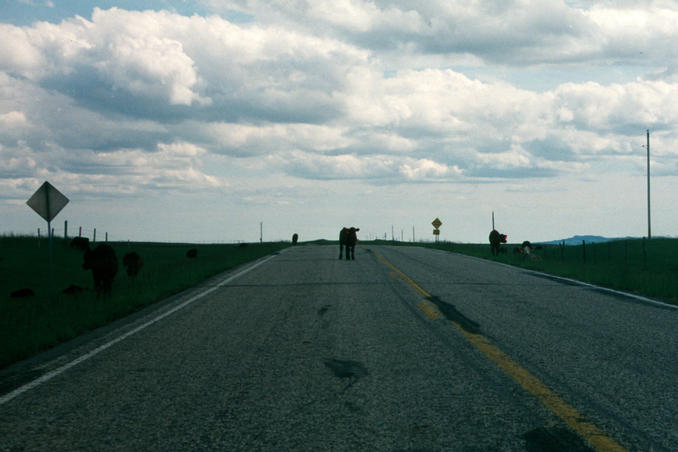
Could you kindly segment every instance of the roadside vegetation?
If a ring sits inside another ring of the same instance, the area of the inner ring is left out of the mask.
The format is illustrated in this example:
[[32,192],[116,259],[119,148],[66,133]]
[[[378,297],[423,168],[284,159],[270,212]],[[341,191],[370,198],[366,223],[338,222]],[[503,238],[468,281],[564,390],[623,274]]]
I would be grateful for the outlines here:
[[[0,368],[27,357],[136,311],[155,302],[194,286],[207,278],[288,247],[290,243],[274,243],[231,245],[215,245],[109,242],[116,253],[119,266],[110,297],[97,297],[93,287],[92,273],[82,268],[83,252],[69,247],[70,240],[54,238],[54,298],[50,300],[50,287],[48,241],[44,238],[13,236],[0,236]],[[136,277],[128,277],[122,264],[124,253],[136,251],[143,258],[143,266]],[[26,298],[10,298],[11,292],[28,287],[36,294]],[[82,292],[69,295],[60,292],[72,285],[84,288]],[[193,248],[197,250],[197,258],[186,258],[186,252]]]
[[552,245],[534,246],[529,255],[518,252],[520,244],[502,244],[501,248],[506,251],[492,257],[489,244],[461,244],[448,242],[432,243],[416,243],[394,242],[398,244],[421,246],[459,253],[586,282],[610,288],[645,296],[672,304],[678,305],[678,239],[654,238],[650,240],[636,239],[617,240],[601,243],[589,243],[572,246]]

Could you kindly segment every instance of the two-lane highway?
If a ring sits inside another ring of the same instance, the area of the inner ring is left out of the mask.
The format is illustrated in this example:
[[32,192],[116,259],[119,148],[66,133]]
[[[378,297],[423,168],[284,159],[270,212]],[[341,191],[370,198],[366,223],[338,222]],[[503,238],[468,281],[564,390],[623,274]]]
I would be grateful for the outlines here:
[[[143,328],[121,327],[120,334],[129,334],[107,346],[0,404],[0,450],[537,450],[546,443],[559,443],[562,450],[590,450],[592,443],[634,450],[678,450],[677,362],[673,356],[678,348],[678,311],[644,304],[472,258],[413,247],[358,247],[355,261],[339,261],[337,246],[299,246],[288,250],[250,270],[213,280],[223,284],[194,290],[173,302],[179,309],[158,320],[136,319]],[[582,432],[568,424],[568,413],[574,413]],[[527,374],[544,387],[531,392]]]

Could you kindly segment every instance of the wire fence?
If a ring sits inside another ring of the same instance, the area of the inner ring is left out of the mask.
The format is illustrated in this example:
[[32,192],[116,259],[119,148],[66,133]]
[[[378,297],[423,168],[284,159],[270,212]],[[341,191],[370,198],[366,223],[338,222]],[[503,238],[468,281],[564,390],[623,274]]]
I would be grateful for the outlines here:
[[670,262],[675,262],[675,253],[678,243],[675,239],[666,239],[660,238],[649,240],[644,237],[639,239],[614,240],[605,242],[592,243],[583,241],[577,245],[564,245],[566,244],[537,246],[531,253],[545,260],[595,265],[613,265],[640,266],[645,267],[658,265],[663,266]]
[[[77,237],[83,237],[87,238],[92,242],[100,241],[107,242],[113,237],[109,237],[109,233],[100,229],[98,231],[96,227],[89,228],[87,227],[78,226],[74,228],[65,221],[63,227],[52,227],[52,237],[58,237],[67,239]],[[49,238],[49,232],[46,227],[42,228],[38,227],[36,231],[37,238]]]
[[[76,237],[88,238],[91,243],[104,242],[141,242],[148,243],[153,242],[153,239],[147,240],[130,240],[129,237],[123,237],[115,235],[104,229],[90,226],[74,226],[66,221],[63,223],[52,223],[52,237],[62,239],[72,239]],[[240,239],[193,239],[184,241],[167,241],[167,243],[186,243],[206,245],[209,244],[219,244],[238,245],[246,243],[255,243],[254,239],[249,241]],[[11,236],[19,236],[36,237],[40,241],[49,237],[47,228],[43,226],[35,229],[31,232],[17,234],[13,233],[5,234]],[[283,242],[287,240],[279,239],[272,242]],[[165,241],[159,239],[158,243],[164,243]],[[191,235],[189,230],[187,236]],[[291,241],[291,238],[286,241]]]

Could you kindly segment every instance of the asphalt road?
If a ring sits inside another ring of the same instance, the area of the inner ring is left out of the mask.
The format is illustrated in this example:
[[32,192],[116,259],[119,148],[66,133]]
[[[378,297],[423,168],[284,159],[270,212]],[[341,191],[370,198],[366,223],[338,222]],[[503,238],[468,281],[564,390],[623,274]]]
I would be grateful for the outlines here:
[[[447,450],[460,451],[591,450],[678,451],[678,311],[555,280],[478,259],[416,247],[358,246],[355,261],[339,261],[337,246],[300,246],[289,249],[243,274],[224,275],[128,320],[28,363],[20,364],[0,375],[4,398],[0,398],[0,450]],[[32,387],[20,386],[41,375],[47,380]]]

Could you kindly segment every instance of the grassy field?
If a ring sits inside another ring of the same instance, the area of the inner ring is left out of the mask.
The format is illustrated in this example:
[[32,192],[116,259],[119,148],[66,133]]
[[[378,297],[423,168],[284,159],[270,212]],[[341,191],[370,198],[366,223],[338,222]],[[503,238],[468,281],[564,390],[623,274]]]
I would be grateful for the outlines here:
[[651,240],[634,239],[573,246],[546,245],[536,250],[529,256],[513,252],[519,244],[502,244],[503,249],[507,252],[495,257],[491,255],[489,244],[460,244],[447,242],[411,244],[461,253],[547,273],[566,277],[653,298],[672,304],[678,305],[678,239],[655,238]]
[[[139,243],[109,243],[116,252],[120,269],[114,281],[112,294],[109,298],[99,297],[91,290],[93,286],[91,272],[82,269],[82,252],[70,248],[64,239],[54,238],[55,297],[50,301],[50,291],[48,242],[43,237],[0,237],[0,368],[124,316],[154,302],[193,286],[209,277],[244,263],[278,251],[290,245],[286,243],[250,244],[246,246]],[[136,279],[128,277],[122,264],[122,255],[133,250],[142,256],[144,265]],[[37,295],[29,298],[10,298],[10,293],[21,288],[31,288]],[[89,289],[78,295],[65,295],[60,292],[72,284]],[[189,248],[198,249],[197,259],[188,259],[185,255]]]
[[[289,243],[250,244],[246,246],[142,243],[110,243],[116,252],[120,266],[110,298],[98,298],[92,290],[91,273],[82,269],[82,252],[69,248],[67,240],[55,238],[54,247],[55,277],[55,299],[50,300],[47,240],[33,237],[0,237],[0,368],[124,316],[154,302],[193,286],[213,275],[288,247]],[[489,244],[417,243],[377,241],[360,243],[414,245],[452,251],[601,285],[650,297],[678,305],[678,239],[653,239],[648,241],[636,240],[623,240],[605,243],[574,246],[544,246],[528,256],[512,252],[518,245],[502,245],[507,252],[495,257],[491,256]],[[144,259],[144,266],[136,279],[128,277],[121,264],[123,254],[135,250]],[[9,298],[11,292],[25,287],[31,288],[37,296],[23,299]],[[72,284],[89,289],[78,295],[64,295],[59,292]],[[190,247],[199,250],[197,259],[186,259],[185,254]],[[334,244],[338,242],[323,240],[308,244]]]

